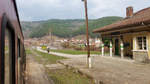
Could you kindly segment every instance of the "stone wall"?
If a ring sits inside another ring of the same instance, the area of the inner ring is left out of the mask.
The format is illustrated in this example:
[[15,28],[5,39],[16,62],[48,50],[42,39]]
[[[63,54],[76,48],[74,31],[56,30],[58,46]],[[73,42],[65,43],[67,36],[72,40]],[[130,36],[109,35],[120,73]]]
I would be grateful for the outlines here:
[[134,51],[133,54],[133,58],[136,62],[140,62],[145,63],[149,62],[148,53],[149,52],[143,51]]

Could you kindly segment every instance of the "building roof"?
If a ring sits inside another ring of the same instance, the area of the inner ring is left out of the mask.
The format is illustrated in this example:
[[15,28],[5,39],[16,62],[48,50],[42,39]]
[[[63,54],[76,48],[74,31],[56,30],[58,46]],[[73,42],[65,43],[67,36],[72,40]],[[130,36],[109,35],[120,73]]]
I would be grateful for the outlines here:
[[111,31],[115,30],[122,29],[129,27],[142,26],[140,25],[146,24],[144,25],[150,24],[150,7],[148,8],[146,8],[135,13],[134,13],[132,17],[127,17],[124,19],[110,25],[109,25],[96,29],[93,31],[94,33],[103,32]]

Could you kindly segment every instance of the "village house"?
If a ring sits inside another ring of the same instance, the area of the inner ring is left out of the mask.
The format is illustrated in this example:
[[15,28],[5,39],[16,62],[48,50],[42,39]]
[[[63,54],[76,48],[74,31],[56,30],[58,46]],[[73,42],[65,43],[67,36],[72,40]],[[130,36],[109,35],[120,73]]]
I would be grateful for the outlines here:
[[130,7],[126,8],[126,18],[110,25],[105,26],[101,28],[96,29],[92,32],[96,33],[100,33],[101,37],[102,47],[102,56],[104,56],[104,42],[105,38],[109,39],[110,41],[110,47],[109,45],[110,51],[110,56],[120,56],[122,58],[129,57],[134,60],[138,62],[148,62],[150,58],[150,8],[146,8],[135,13],[133,13],[133,7]]

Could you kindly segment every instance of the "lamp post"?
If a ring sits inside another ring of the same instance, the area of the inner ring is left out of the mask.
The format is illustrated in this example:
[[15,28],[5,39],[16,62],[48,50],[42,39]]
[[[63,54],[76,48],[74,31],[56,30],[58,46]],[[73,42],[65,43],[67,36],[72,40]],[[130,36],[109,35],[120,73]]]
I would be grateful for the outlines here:
[[85,20],[86,26],[86,32],[87,46],[87,64],[90,69],[92,67],[91,64],[90,49],[89,42],[89,37],[88,33],[89,35],[88,28],[88,15],[87,4],[87,0],[81,0],[84,2],[85,8],[85,14],[86,22]]

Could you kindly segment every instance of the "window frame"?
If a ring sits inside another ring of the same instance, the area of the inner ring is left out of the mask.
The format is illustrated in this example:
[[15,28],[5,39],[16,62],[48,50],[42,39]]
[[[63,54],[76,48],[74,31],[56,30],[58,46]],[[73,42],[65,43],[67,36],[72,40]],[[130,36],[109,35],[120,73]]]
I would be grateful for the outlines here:
[[16,71],[15,67],[16,69],[15,63],[16,65],[15,58],[15,50],[16,52],[15,47],[15,34],[14,29],[11,23],[7,17],[6,14],[3,14],[1,23],[0,32],[1,33],[0,36],[0,41],[1,39],[0,46],[0,53],[1,51],[0,56],[0,77],[1,75],[0,80],[0,84],[6,84],[4,83],[5,79],[4,77],[5,73],[5,70],[4,72],[5,66],[5,61],[4,63],[5,57],[5,30],[7,27],[9,31],[10,31],[12,39],[11,42],[12,45],[10,46],[12,47],[11,50],[12,53],[11,54],[12,58],[11,61],[12,59],[11,64],[12,62],[11,66],[12,64],[11,68],[12,72],[11,75],[12,73],[11,77],[12,75],[11,81],[12,79],[11,84],[16,84]]
[[[145,35],[142,35],[134,37],[134,50],[132,51],[148,51],[148,37]],[[138,49],[138,45],[139,47],[138,43],[138,39],[136,38],[141,37],[142,37],[142,49]],[[146,49],[144,49],[144,37],[146,37]]]
[[[12,41],[13,41],[12,33],[8,27],[5,28],[5,35],[4,38],[6,37],[6,31],[7,31],[8,35],[7,35],[9,39],[8,42],[9,42],[9,47],[8,48],[9,49],[9,68],[10,70],[9,70],[9,73],[10,73],[10,78],[9,78],[10,83],[9,84],[12,84],[12,81],[13,81],[13,63],[12,62],[13,62],[13,50],[12,50],[13,48],[12,47],[13,47],[13,42]],[[6,61],[5,58],[6,57],[5,54],[4,54],[4,69],[5,69],[5,61]],[[4,45],[4,48],[5,48],[5,45],[6,43]],[[6,39],[4,39],[4,42]],[[5,50],[4,50],[4,53],[5,53]],[[5,79],[4,80],[5,81]],[[5,71],[5,70],[4,70]],[[5,73],[5,72],[4,73]],[[4,75],[5,76],[5,75]],[[5,78],[5,77],[4,78]],[[5,82],[4,83],[5,83]]]
[[21,41],[19,36],[18,35],[17,42],[17,56],[18,66],[17,64],[18,68],[17,66],[18,71],[17,69],[18,73],[17,71],[18,75],[18,80],[17,80],[19,84],[20,84],[22,79],[21,78]]
[[[11,40],[10,41],[11,41],[10,46],[11,49],[10,49],[10,53],[12,54],[10,55],[11,56],[11,61],[10,62],[11,62],[11,75],[10,76],[11,76],[11,79],[10,79],[11,81],[10,81],[10,84],[15,84],[16,83],[16,69],[15,68],[16,68],[16,61],[15,60],[16,60],[16,57],[15,56],[17,56],[15,55],[15,34],[13,30],[11,27],[8,23],[5,29],[7,28],[10,34],[11,37]],[[5,60],[5,55],[4,55],[4,60]],[[4,45],[4,48],[5,48],[5,45]],[[4,42],[6,41],[4,40]],[[4,68],[6,67],[4,66]],[[5,36],[4,37],[5,38]],[[5,50],[4,51],[5,52]],[[5,44],[5,43],[4,43]],[[5,65],[5,64],[4,64]],[[4,80],[5,80],[5,79]]]

